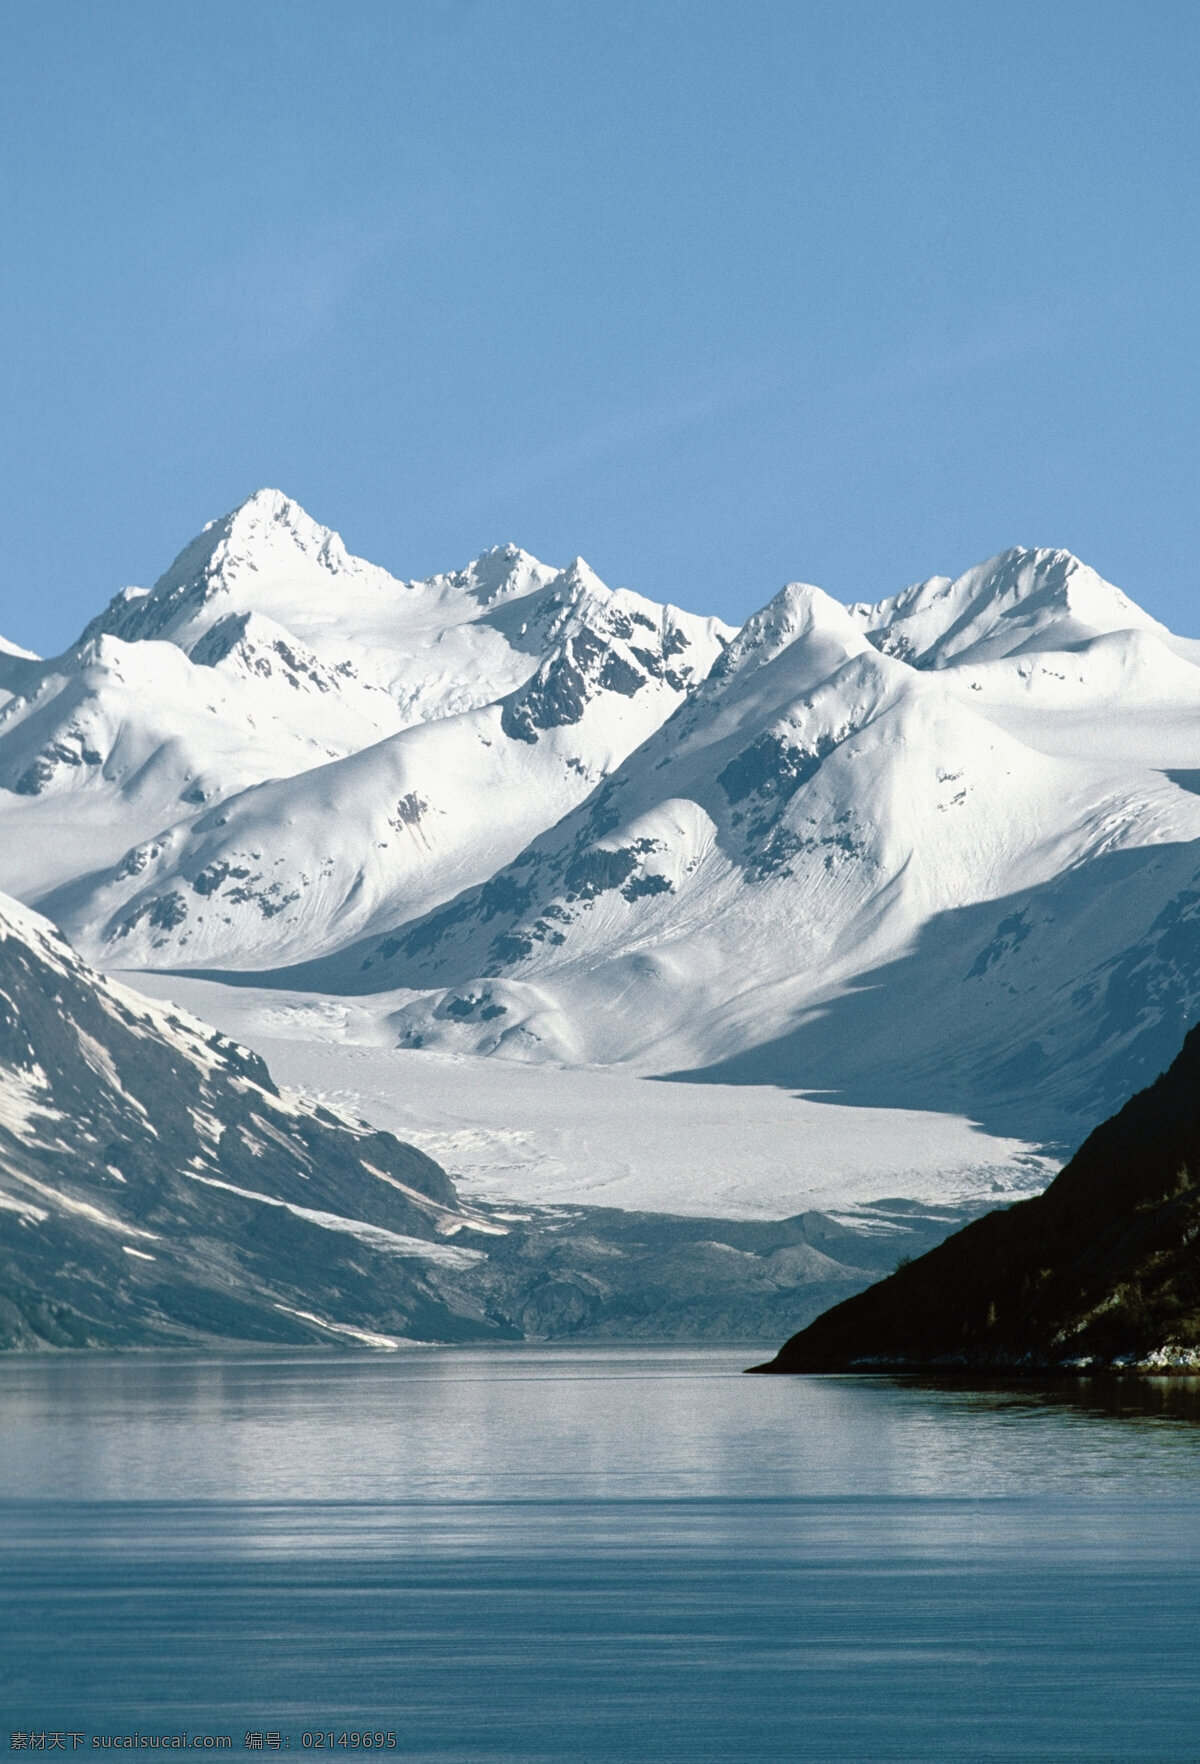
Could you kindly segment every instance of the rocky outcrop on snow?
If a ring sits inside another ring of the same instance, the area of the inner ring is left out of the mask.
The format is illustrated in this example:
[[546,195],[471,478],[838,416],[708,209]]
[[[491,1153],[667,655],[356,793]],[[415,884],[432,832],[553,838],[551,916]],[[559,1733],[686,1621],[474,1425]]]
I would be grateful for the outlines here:
[[338,947],[378,922],[416,915],[488,875],[577,802],[671,712],[723,648],[724,627],[604,586],[580,559],[558,572],[510,546],[487,553],[465,570],[410,584],[347,554],[340,540],[277,492],[262,492],[192,542],[151,591],[123,590],[65,655],[45,664],[0,657],[0,784],[18,855],[0,879],[51,914],[91,958],[125,966],[215,963],[258,966]]
[[393,1346],[399,1339],[483,1339],[514,1334],[453,1282],[477,1265],[502,1228],[462,1205],[442,1168],[413,1147],[277,1089],[259,1057],[184,1014],[153,1003],[88,971],[48,922],[0,896],[0,1348],[132,1346],[230,1342]]
[[1200,1007],[1200,645],[1174,636],[1068,552],[1019,549],[872,604],[843,607],[813,586],[790,584],[737,632],[602,584],[581,560],[556,570],[507,545],[450,574],[406,583],[359,559],[282,494],[263,491],[190,544],[153,588],[119,594],[63,658],[0,655],[0,883],[49,913],[88,957],[109,968],[185,968],[384,997],[400,1044],[528,1060],[630,1064],[643,1071],[788,1085],[850,1102],[963,1113],[1000,1133],[1070,1148],[1090,1123],[1153,1074]]
[[788,1324],[879,1278],[902,1252],[918,1253],[961,1222],[961,1209],[897,1204],[862,1207],[849,1219],[814,1212],[777,1222],[673,1217],[587,1206],[489,1207],[465,1205],[442,1168],[419,1150],[321,1103],[278,1089],[259,1056],[176,1007],[152,1002],[86,968],[47,921],[0,896],[0,1351],[253,1344],[388,1349],[413,1341],[676,1339],[770,1341]]
[[[1029,612],[1042,641],[1068,644],[918,668],[866,636],[857,617],[813,588],[791,587],[751,620],[684,704],[577,807],[481,884],[434,911],[289,976],[289,983],[396,995],[395,1027],[406,1044],[572,1061],[624,1061],[720,1081],[781,1083],[855,1102],[965,1113],[999,1131],[1070,1146],[1096,1115],[1150,1077],[1200,1008],[1200,668],[1141,625],[1083,636],[1076,616],[1053,638],[1045,605]],[[1091,576],[1050,553],[992,567],[1008,613],[1013,594]],[[1115,589],[1095,615],[1125,616]],[[948,595],[942,616],[956,624],[959,603]],[[978,586],[968,605],[986,627]]]

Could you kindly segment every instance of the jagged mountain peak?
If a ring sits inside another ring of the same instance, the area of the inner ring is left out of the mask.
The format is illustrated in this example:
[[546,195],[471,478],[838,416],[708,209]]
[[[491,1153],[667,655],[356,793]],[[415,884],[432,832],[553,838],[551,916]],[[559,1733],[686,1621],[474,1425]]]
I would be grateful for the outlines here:
[[222,610],[258,610],[286,618],[290,604],[329,600],[333,579],[348,573],[391,581],[386,572],[350,555],[336,532],[317,523],[300,505],[277,490],[263,488],[226,515],[207,523],[200,533],[184,547],[150,590],[124,589],[83,631],[81,643],[103,631],[131,641],[165,638],[186,647]]
[[533,592],[555,578],[556,571],[513,542],[488,548],[464,568],[434,581],[444,581],[454,588],[469,592],[481,607],[487,607]]
[[533,615],[544,632],[555,641],[586,625],[598,635],[611,635],[624,640],[636,640],[638,628],[650,634],[671,626],[697,630],[711,626],[732,634],[722,623],[681,612],[672,606],[655,602],[625,587],[610,588],[582,557],[576,557],[566,568],[553,575]]
[[766,665],[794,644],[817,642],[846,658],[868,647],[862,632],[846,608],[817,586],[796,582],[785,585],[761,610],[751,616],[733,638],[717,671],[725,676]]
[[648,698],[662,700],[663,707],[646,727],[646,734],[706,675],[732,635],[727,626],[651,602],[625,588],[610,590],[580,557],[550,583],[548,589],[517,635],[517,643],[542,652],[543,657],[532,677],[505,699],[501,728],[510,738],[535,745],[541,733],[581,722],[589,706],[606,697],[614,708],[648,690]]
[[[232,527],[244,523],[276,523],[284,525],[300,533],[314,533],[324,540],[332,531],[318,524],[298,502],[279,489],[265,485],[252,493],[222,519]],[[220,517],[208,525],[217,527],[223,523]]]
[[556,572],[548,583],[543,601],[545,612],[558,627],[566,617],[586,615],[586,609],[606,607],[615,594],[591,568],[582,557],[577,556],[563,569]]
[[338,532],[317,522],[300,504],[278,489],[261,488],[224,516],[209,521],[158,581],[153,592],[178,577],[192,575],[210,559],[210,571],[236,567],[242,561],[256,561],[254,553],[269,549],[281,553],[295,552],[335,574],[353,562]]
[[920,668],[940,668],[1031,652],[1070,648],[1098,636],[1122,630],[1142,630],[1166,637],[1165,628],[1070,551],[1046,548],[1011,548],[971,568],[956,579],[936,575],[876,604],[857,603],[848,609],[849,615],[877,649]]
[[596,573],[582,556],[577,554],[561,573],[564,580],[582,587],[598,588],[606,592],[610,592]]

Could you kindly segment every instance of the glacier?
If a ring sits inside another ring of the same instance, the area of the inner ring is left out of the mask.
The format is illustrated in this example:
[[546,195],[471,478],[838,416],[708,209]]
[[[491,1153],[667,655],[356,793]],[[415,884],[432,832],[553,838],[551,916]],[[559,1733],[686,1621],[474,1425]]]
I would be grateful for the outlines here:
[[[473,1178],[492,1199],[769,1216],[895,1196],[939,1205],[1032,1192],[1090,1127],[1168,1062],[1200,1004],[1200,643],[1171,633],[1069,552],[1020,548],[873,603],[843,606],[818,588],[793,582],[739,629],[603,584],[580,558],[560,569],[507,544],[448,574],[408,583],[358,558],[281,492],[263,491],[204,531],[149,590],[122,590],[59,658],[0,649],[0,886],[54,919],[88,961],[162,995],[202,999],[205,1014],[376,1119],[425,1090],[435,1139],[491,1148]],[[619,1114],[621,1154],[571,1121]],[[502,1120],[506,1090],[531,1125]],[[525,1131],[534,1149],[514,1161],[510,1134]]]

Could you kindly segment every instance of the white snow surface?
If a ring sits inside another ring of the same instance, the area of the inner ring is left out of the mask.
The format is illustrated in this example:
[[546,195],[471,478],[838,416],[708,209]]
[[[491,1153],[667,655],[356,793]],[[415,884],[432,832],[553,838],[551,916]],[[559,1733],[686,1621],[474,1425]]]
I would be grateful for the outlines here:
[[264,1055],[276,1079],[309,1098],[392,1132],[433,1156],[453,1176],[464,1198],[500,1206],[589,1205],[699,1217],[779,1219],[813,1209],[836,1214],[896,1196],[931,1206],[1000,1205],[1039,1192],[1060,1167],[1031,1144],[983,1133],[963,1117],[922,1111],[841,1107],[769,1086],[658,1082],[617,1067],[517,1066],[484,1058],[395,1048],[386,1019],[362,1004],[143,972],[129,977],[154,995],[203,1016]]
[[[1008,1084],[1038,1102],[1038,1062],[1058,1068],[1039,1134],[1071,1138],[1129,1094],[1114,1063],[1161,1024],[1165,1043],[1137,1057],[1164,1065],[1200,1006],[1200,967],[1184,952],[1193,919],[1200,862],[1200,669],[1146,625],[1086,635],[1072,614],[1060,650],[1044,646],[921,668],[868,644],[853,617],[815,589],[790,587],[748,625],[689,700],[580,805],[474,897],[320,967],[314,978],[330,990],[391,992],[395,1026],[410,1046],[666,1072],[718,1068],[776,1046],[758,1072],[804,1088],[839,1088],[847,1100],[928,1101],[972,1115],[1014,1057],[1028,1052],[1028,1072]],[[999,575],[1038,585],[1039,571],[1027,558]]]
[[[538,1120],[542,1094],[626,1109],[662,1159],[689,1110],[703,1119],[705,1088],[645,1081],[668,1072],[707,1072],[736,1123],[752,1090],[764,1111],[755,1154],[811,1116],[813,1157],[843,1183],[855,1158],[918,1187],[925,1171],[1003,1168],[1033,1140],[1067,1143],[1165,1065],[1200,1008],[1200,644],[1174,635],[1069,552],[1015,548],[964,573],[846,608],[812,585],[790,583],[738,631],[602,583],[580,558],[561,570],[504,545],[459,571],[407,583],[356,557],[279,491],[263,491],[192,541],[151,590],[124,589],[62,658],[0,654],[0,884],[45,911],[104,968],[255,973],[308,1010],[360,1024],[336,1058],[394,1072],[469,1073],[473,1090],[518,1093],[524,1066],[547,1068],[546,1089],[520,1093]],[[838,1156],[869,1103],[868,1141],[886,1113],[938,1151]],[[595,1134],[545,1155],[623,1194],[623,1168]],[[980,1157],[980,1120],[1006,1149]],[[736,1126],[721,1167],[736,1168]]]
[[303,959],[425,910],[489,875],[580,799],[672,712],[733,635],[726,626],[605,586],[580,558],[560,571],[509,545],[489,552],[461,571],[408,583],[347,553],[340,539],[277,491],[262,491],[190,544],[151,590],[124,589],[65,655],[47,663],[0,655],[0,785],[9,834],[0,883],[49,912],[92,960],[249,966]]
[[1147,631],[1170,641],[1170,633],[1098,574],[1066,551],[1014,549],[993,557],[954,580],[935,576],[875,605],[857,604],[848,609],[851,619],[878,641],[881,650],[921,668],[939,668],[1046,651],[1061,652],[1101,634],[1129,630]]

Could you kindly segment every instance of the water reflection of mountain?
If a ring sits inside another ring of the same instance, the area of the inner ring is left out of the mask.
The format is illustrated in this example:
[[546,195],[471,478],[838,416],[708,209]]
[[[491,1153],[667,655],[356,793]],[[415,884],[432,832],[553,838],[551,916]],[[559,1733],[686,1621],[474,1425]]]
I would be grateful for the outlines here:
[[1045,1379],[999,1380],[981,1385],[979,1378],[905,1376],[898,1381],[911,1390],[936,1393],[940,1400],[961,1392],[964,1404],[1002,1420],[1006,1414],[1023,1421],[1039,1411],[1073,1413],[1082,1418],[1200,1429],[1200,1373],[1147,1378],[1136,1374],[1108,1374],[1100,1375],[1067,1375]]

